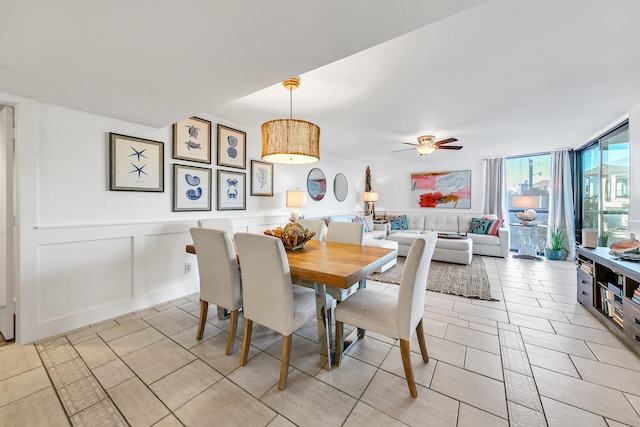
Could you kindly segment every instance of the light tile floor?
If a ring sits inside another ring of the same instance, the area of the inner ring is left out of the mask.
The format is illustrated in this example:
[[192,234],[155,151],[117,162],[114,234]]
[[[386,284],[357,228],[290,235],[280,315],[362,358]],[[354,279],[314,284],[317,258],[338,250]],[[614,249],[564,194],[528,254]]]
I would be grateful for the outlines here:
[[[255,325],[249,363],[244,368],[238,368],[241,339],[237,340],[233,356],[224,356],[227,322],[218,320],[212,307],[203,341],[195,341],[199,309],[197,294],[26,346],[10,345],[0,348],[0,425],[32,426],[61,425],[207,426],[220,425],[255,426],[510,426],[640,426],[640,359],[575,300],[576,288],[575,268],[573,263],[484,258],[494,295],[501,301],[490,302],[428,292],[424,315],[424,327],[431,361],[423,365],[415,338],[410,344],[419,397],[410,399],[396,341],[370,333],[345,357],[340,369],[327,370],[319,367],[314,321],[299,330],[294,337],[289,380],[286,391],[277,391],[281,337],[264,328]],[[396,292],[397,286],[370,282],[368,286]]]

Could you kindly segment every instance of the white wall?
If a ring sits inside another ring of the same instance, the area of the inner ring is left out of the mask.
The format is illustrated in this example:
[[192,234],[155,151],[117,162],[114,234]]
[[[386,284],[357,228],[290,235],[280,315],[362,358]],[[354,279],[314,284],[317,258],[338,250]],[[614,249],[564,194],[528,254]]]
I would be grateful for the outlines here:
[[[389,212],[423,213],[427,212],[438,213],[482,213],[484,196],[484,160],[465,156],[464,149],[460,151],[437,151],[426,157],[421,157],[416,154],[416,159],[409,161],[389,160],[370,165],[371,173],[371,184],[373,189],[379,192],[379,200],[375,205],[376,213]],[[460,171],[463,170],[471,170],[471,209],[460,209],[438,208],[430,209],[410,208],[410,173],[450,171]]]
[[[285,190],[306,187],[306,176],[313,167],[320,167],[327,177],[329,189],[325,198],[318,202],[309,199],[302,212],[311,216],[352,212],[363,209],[362,192],[354,190],[363,186],[365,167],[330,155],[323,155],[319,163],[306,166],[274,165],[274,197],[251,197],[248,178],[246,210],[216,212],[215,193],[212,212],[172,212],[173,195],[171,145],[171,127],[156,129],[0,93],[0,101],[16,106],[17,128],[17,164],[19,188],[18,213],[19,235],[18,342],[26,343],[195,292],[198,284],[197,268],[184,274],[184,263],[196,263],[195,257],[185,253],[184,248],[191,240],[188,230],[202,217],[231,217],[237,231],[257,232],[286,223],[290,209],[285,206]],[[165,189],[163,193],[108,191],[108,132],[114,132],[163,142],[165,146]],[[250,174],[250,159],[260,159],[260,131],[202,115],[213,122],[213,143],[215,152],[216,124],[220,123],[247,132],[247,174]],[[332,182],[338,172],[344,173],[350,183],[347,199],[340,204],[333,195]],[[215,187],[215,154],[212,167]],[[209,166],[181,161],[177,163]]]

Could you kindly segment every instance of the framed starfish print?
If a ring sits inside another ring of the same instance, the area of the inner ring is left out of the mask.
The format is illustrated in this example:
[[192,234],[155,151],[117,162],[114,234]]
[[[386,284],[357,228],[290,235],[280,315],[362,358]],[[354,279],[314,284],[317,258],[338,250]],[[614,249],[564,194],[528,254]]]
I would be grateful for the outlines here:
[[178,159],[211,164],[211,122],[206,120],[195,117],[192,117],[173,124],[173,158]]
[[110,155],[110,171],[109,178],[111,191],[129,191],[164,192],[164,144],[160,142],[113,133],[109,133]]

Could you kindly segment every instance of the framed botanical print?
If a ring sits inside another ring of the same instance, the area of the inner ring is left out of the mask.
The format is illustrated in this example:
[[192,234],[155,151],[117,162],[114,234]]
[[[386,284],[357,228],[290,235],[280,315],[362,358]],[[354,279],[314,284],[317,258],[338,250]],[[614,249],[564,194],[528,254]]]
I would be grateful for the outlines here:
[[173,211],[212,211],[212,206],[211,198],[212,192],[212,169],[199,167],[177,164],[173,164],[174,180]]
[[251,196],[273,196],[273,164],[254,160],[251,160]]
[[237,130],[218,124],[217,129],[217,164],[220,166],[225,166],[235,168],[246,169],[246,133],[241,131]]
[[110,169],[109,178],[111,191],[131,191],[164,192],[164,144],[160,142],[113,133],[109,133],[110,155]]
[[206,120],[195,117],[183,120],[173,125],[173,158],[183,160],[205,163],[211,164],[211,122]]
[[217,210],[246,210],[246,174],[241,172],[218,170],[217,173]]

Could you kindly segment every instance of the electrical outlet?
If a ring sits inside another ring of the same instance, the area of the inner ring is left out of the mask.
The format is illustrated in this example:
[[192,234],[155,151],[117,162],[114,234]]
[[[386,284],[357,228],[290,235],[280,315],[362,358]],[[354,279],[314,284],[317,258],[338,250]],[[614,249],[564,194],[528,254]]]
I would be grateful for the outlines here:
[[191,263],[185,263],[184,272],[186,273],[190,273],[191,271]]

